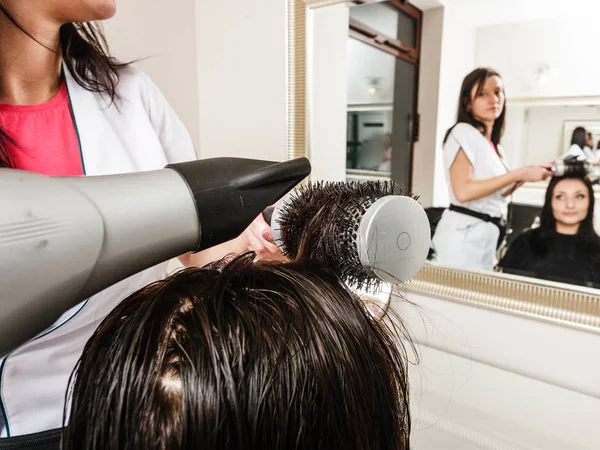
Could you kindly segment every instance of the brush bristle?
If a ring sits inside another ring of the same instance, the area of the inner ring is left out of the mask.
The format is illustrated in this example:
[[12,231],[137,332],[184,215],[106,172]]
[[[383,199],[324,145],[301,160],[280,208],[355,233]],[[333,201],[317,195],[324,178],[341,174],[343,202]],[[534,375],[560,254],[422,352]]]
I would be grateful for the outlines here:
[[367,209],[377,200],[390,195],[409,195],[406,190],[394,182],[366,181],[368,182],[317,182],[301,187],[291,194],[282,207],[278,223],[285,254],[291,259],[308,258],[323,262],[333,269],[345,282],[356,287],[369,289],[378,288],[381,281],[372,271],[361,264],[358,252],[357,240],[360,222]]
[[576,159],[569,160],[563,160],[565,170],[563,176],[569,178],[569,177],[578,178],[585,178],[588,174],[587,165],[585,161],[580,161]]

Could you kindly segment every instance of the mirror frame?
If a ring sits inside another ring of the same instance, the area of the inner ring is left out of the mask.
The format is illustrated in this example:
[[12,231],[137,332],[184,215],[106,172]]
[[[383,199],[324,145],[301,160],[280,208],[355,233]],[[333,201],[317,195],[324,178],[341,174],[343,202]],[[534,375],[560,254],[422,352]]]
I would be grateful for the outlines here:
[[[400,294],[412,294],[431,297],[534,319],[592,332],[600,333],[600,290],[530,278],[491,272],[473,272],[436,265],[426,262],[420,272],[406,285],[399,287]],[[286,47],[286,119],[287,155],[288,159],[306,156],[310,158],[309,144],[311,109],[309,97],[311,75],[310,70],[311,57],[308,46],[311,28],[310,13],[312,9],[347,2],[346,0],[287,0]],[[522,103],[528,100],[520,99]]]

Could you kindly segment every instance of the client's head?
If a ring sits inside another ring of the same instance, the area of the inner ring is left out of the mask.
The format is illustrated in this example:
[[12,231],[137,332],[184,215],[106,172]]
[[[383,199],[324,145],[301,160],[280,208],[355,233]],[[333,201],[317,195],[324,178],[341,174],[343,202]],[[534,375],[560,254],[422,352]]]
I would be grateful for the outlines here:
[[309,260],[285,263],[252,263],[252,253],[208,268],[188,269],[147,287],[128,297],[104,320],[86,346],[76,370],[64,449],[149,449],[238,449],[328,449],[407,449],[410,426],[405,359],[398,337],[389,323],[372,319],[361,303],[332,272]]
[[568,176],[566,177],[553,177],[548,186],[540,220],[540,228],[564,234],[595,235],[593,222],[594,212],[594,194],[592,185],[587,177],[579,176]]

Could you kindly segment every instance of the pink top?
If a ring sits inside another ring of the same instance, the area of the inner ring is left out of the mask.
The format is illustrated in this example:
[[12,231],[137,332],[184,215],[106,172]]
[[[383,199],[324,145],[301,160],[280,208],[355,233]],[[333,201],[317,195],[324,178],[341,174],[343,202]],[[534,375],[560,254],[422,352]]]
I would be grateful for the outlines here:
[[18,105],[0,104],[0,128],[5,132],[16,142],[16,146],[9,143],[9,151],[14,163],[15,168],[53,176],[71,176],[84,175],[84,171],[77,132],[72,116],[66,83],[63,82],[59,91],[55,97],[44,103],[36,105]]

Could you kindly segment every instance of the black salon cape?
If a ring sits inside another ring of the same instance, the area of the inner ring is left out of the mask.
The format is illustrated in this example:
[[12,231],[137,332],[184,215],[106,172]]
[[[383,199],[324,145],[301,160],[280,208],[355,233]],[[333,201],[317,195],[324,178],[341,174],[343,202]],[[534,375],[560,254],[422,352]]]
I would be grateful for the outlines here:
[[503,272],[539,278],[554,281],[600,288],[600,254],[593,254],[577,246],[577,236],[554,233],[550,239],[548,249],[545,255],[536,255],[532,249],[532,237],[536,230],[528,230],[516,238],[498,265]]

